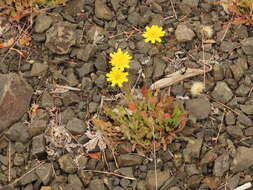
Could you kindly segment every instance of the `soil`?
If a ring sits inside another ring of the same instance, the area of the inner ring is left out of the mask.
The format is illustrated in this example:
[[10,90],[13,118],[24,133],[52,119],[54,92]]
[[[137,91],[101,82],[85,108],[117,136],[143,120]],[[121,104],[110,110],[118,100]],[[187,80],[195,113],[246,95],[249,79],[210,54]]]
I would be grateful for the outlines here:
[[[26,18],[22,18],[19,22],[10,22],[6,16],[0,16],[0,43],[6,42],[14,36],[18,38],[25,29],[32,38],[31,45],[16,43],[11,47],[0,48],[0,188],[22,190],[64,190],[156,190],[231,190],[253,180],[253,55],[253,30],[252,26],[230,24],[231,17],[223,8],[213,0],[171,0],[71,0],[64,6],[60,6],[38,14],[34,19],[33,25],[29,26]],[[104,117],[102,106],[113,106],[122,102],[121,89],[117,87],[110,87],[105,75],[110,70],[109,54],[117,49],[121,48],[133,57],[129,71],[129,84],[137,91],[143,86],[148,87],[172,73],[186,69],[203,69],[206,64],[213,69],[205,74],[187,78],[172,85],[164,87],[161,91],[175,97],[177,103],[181,105],[189,114],[186,126],[165,151],[161,150],[143,155],[132,152],[128,142],[123,143],[114,151],[110,148],[100,151],[104,146],[99,133],[94,133],[90,121],[92,117]],[[157,44],[145,43],[141,34],[147,25],[160,25],[166,32],[166,36],[162,38],[162,42]],[[204,82],[205,88],[203,92],[196,95],[191,92],[191,86],[196,82]]]

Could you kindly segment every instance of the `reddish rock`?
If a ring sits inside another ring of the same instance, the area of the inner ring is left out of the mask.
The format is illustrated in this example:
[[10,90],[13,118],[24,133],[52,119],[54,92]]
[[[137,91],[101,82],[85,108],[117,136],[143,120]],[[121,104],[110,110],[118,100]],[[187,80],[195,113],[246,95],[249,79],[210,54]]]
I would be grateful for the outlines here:
[[16,74],[12,73],[8,74],[0,74],[0,132],[7,128],[12,124],[19,120],[24,114],[28,109],[33,91],[32,87],[20,76]]

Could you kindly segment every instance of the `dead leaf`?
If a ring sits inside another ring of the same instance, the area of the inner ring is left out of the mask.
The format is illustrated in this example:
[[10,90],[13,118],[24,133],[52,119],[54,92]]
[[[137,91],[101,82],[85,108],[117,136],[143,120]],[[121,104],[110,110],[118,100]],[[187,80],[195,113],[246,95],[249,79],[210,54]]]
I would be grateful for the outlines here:
[[21,37],[18,42],[21,46],[30,46],[31,45],[31,41],[32,39],[29,34],[25,33],[21,35]]
[[4,48],[12,46],[14,42],[14,38],[9,39],[7,42],[1,43],[0,44],[0,48]]
[[100,160],[101,156],[102,155],[98,152],[96,153],[88,153],[87,156],[91,157],[89,158],[93,158],[99,160]]
[[216,190],[219,186],[221,182],[219,178],[217,177],[207,177],[203,179],[202,182],[206,184],[207,184],[208,187],[212,190]]

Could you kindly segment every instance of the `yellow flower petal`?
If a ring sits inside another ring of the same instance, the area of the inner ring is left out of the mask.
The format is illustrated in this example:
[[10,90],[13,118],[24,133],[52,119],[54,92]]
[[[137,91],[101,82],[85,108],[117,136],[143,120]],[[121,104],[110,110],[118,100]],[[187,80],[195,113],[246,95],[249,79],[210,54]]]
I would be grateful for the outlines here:
[[117,51],[118,52],[110,53],[111,60],[110,61],[110,62],[113,67],[116,67],[122,70],[126,69],[124,68],[129,68],[129,61],[133,58],[127,53],[129,52],[123,52],[120,47]]
[[122,87],[122,85],[123,83],[128,81],[127,75],[128,77],[128,72],[124,72],[116,67],[113,67],[111,71],[109,71],[111,72],[106,74],[107,78],[107,81],[111,82],[111,86],[119,85],[117,86],[121,87]]
[[160,27],[156,25],[152,25],[151,27],[146,26],[145,29],[147,30],[141,35],[145,38],[145,42],[148,43],[150,41],[152,42],[150,43],[155,43],[157,40],[157,42],[161,42],[161,36],[162,38],[165,34],[165,33],[162,28],[163,27]]

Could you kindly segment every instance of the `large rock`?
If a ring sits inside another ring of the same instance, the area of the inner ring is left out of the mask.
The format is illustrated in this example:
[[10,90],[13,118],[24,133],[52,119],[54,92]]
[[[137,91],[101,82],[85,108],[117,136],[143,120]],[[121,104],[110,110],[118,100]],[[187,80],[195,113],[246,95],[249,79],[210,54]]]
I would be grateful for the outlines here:
[[28,134],[28,129],[27,127],[22,124],[24,123],[15,123],[15,124],[11,126],[5,134],[7,135],[7,137],[13,141],[21,142],[24,143],[28,141],[30,137],[29,132]]
[[140,165],[142,163],[143,159],[143,157],[137,155],[127,154],[121,154],[118,158],[118,162],[121,167],[127,166],[131,166]]
[[46,37],[47,37],[45,45],[48,49],[54,53],[59,54],[67,54],[69,51],[71,46],[75,45],[76,43],[76,26],[67,22],[59,22],[55,24],[46,32]]
[[231,168],[233,172],[238,172],[243,171],[253,166],[253,148],[239,147],[237,150],[237,152],[235,158],[233,160]]
[[187,26],[183,24],[179,24],[176,29],[175,34],[177,41],[181,42],[185,42],[192,41],[195,36],[195,33],[189,28]]
[[75,162],[70,154],[67,154],[63,155],[63,156],[59,158],[58,162],[59,162],[60,167],[64,172],[72,174],[76,172],[77,171],[77,167],[75,163]]
[[[146,182],[147,184],[147,189],[150,190],[154,190],[156,187],[156,177],[157,175],[157,186],[158,190],[166,181],[168,181],[171,176],[169,171],[167,170],[163,171],[159,171],[149,170],[147,174]],[[156,175],[155,175],[155,171],[158,174]]]
[[214,99],[223,103],[227,103],[233,96],[233,94],[231,90],[225,82],[217,82],[217,83],[211,95],[212,95],[213,98],[216,98]]
[[36,173],[41,181],[42,181],[44,185],[46,185],[52,180],[53,174],[53,168],[52,164],[48,163],[46,163],[44,164],[38,168],[36,169]]
[[196,98],[198,99],[193,99],[186,102],[186,109],[187,111],[198,119],[206,119],[209,115],[211,111],[211,106],[209,101],[205,99],[201,98]]
[[110,20],[112,19],[114,15],[113,13],[108,7],[102,0],[96,0],[95,3],[95,16],[100,19]]
[[248,37],[250,38],[245,38],[247,39],[243,40],[241,44],[242,44],[242,48],[245,54],[249,55],[253,55],[253,37]]
[[45,32],[51,25],[53,21],[52,17],[47,15],[43,13],[41,14],[40,14],[36,17],[34,29],[35,32],[40,33]]
[[12,124],[20,119],[28,109],[33,92],[33,90],[29,84],[20,76],[16,74],[12,73],[8,74],[3,74],[5,75],[0,74],[0,132],[7,128]]

